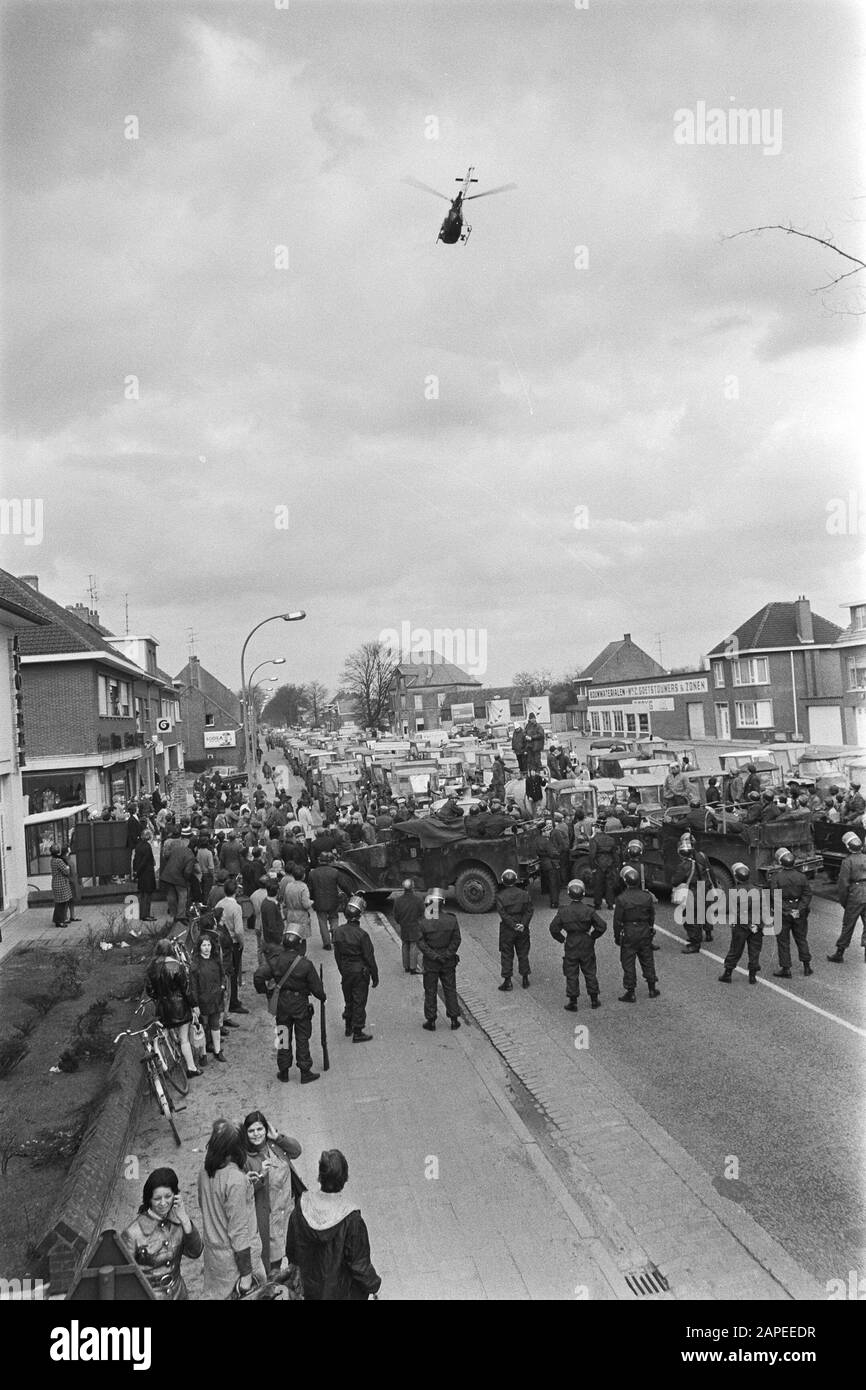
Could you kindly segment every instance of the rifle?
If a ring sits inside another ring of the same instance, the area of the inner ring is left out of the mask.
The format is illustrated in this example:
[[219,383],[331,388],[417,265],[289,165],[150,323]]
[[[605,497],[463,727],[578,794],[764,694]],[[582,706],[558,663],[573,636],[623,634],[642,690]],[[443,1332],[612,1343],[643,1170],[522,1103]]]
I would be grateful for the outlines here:
[[[325,1004],[324,999],[320,1003],[320,1034],[323,1059],[323,1071],[329,1070],[329,1057],[327,1037],[327,1030]],[[323,969],[320,965],[319,970],[320,981],[324,993],[323,978]]]

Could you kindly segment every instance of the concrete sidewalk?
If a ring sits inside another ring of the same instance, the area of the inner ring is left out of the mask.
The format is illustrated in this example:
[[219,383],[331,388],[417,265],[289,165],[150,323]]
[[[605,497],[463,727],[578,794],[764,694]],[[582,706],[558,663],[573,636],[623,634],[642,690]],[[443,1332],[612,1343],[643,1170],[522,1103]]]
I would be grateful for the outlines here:
[[[376,947],[381,986],[370,994],[368,1025],[375,1040],[358,1046],[343,1036],[339,979],[332,955],[311,942],[310,959],[324,967],[332,1069],[317,1083],[301,1088],[296,1067],[288,1085],[277,1082],[271,1018],[247,982],[240,994],[251,1011],[229,1035],[225,1068],[210,1064],[202,1078],[192,1080],[187,1107],[178,1118],[184,1147],[176,1149],[164,1120],[150,1103],[111,1201],[108,1224],[121,1229],[133,1218],[147,1172],[166,1163],[177,1170],[191,1215],[197,1221],[196,1183],[212,1121],[221,1116],[237,1119],[259,1107],[277,1129],[297,1137],[304,1151],[296,1166],[307,1185],[315,1189],[319,1152],[337,1146],[349,1158],[351,1194],[359,1203],[369,1229],[373,1261],[383,1280],[383,1299],[615,1299],[619,1293],[616,1267],[512,1104],[504,1064],[481,1032],[469,1024],[453,1033],[443,1021],[435,1035],[424,1032],[421,980],[403,974],[399,948],[391,929],[377,913],[364,919]],[[185,1273],[192,1298],[201,1292],[201,1264],[185,1262]],[[314,1062],[320,1063],[317,1017],[313,1040]]]

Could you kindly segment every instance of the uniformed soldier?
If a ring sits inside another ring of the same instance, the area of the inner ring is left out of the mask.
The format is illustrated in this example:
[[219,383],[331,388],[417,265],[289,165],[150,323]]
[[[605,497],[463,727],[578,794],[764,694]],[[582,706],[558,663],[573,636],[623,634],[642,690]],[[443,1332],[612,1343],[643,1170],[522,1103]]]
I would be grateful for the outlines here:
[[302,938],[290,928],[284,932],[282,948],[266,957],[254,973],[254,987],[257,993],[270,993],[269,1010],[273,1013],[277,1034],[277,1057],[278,1077],[281,1082],[288,1082],[293,1059],[292,1040],[294,1036],[302,1085],[319,1080],[319,1074],[314,1072],[309,1043],[312,1030],[313,1007],[309,1001],[310,994],[324,1003],[326,997],[318,973],[313,965],[301,951]]
[[371,1040],[371,1035],[365,1032],[366,1008],[370,984],[377,989],[379,978],[372,941],[360,921],[366,906],[363,896],[354,895],[348,900],[345,910],[346,921],[333,929],[333,940],[335,961],[340,972],[345,1007],[343,1013],[346,1037],[351,1036],[354,1043],[361,1043]]
[[635,1003],[636,981],[635,958],[640,961],[642,973],[647,983],[650,998],[656,998],[660,995],[651,946],[651,935],[654,924],[655,902],[653,895],[640,887],[640,873],[631,865],[625,865],[620,875],[625,887],[617,899],[614,911],[613,926],[615,944],[619,946],[623,973],[624,994],[618,997],[619,1002]]
[[444,910],[445,892],[440,888],[434,888],[426,895],[424,915],[420,923],[421,935],[418,945],[424,961],[423,970],[425,1030],[435,1031],[438,1008],[438,984],[442,983],[446,1013],[450,1020],[452,1030],[460,1027],[459,1010],[456,986],[456,967],[459,962],[458,950],[462,939],[456,915]]
[[837,886],[838,898],[844,909],[842,928],[834,953],[827,958],[834,963],[842,963],[845,951],[851,943],[854,929],[858,919],[863,923],[860,945],[866,947],[866,858],[860,838],[851,831],[842,836],[842,842],[849,855],[841,864]]
[[[761,893],[753,895],[733,893],[729,895],[728,921],[732,930],[731,943],[723,964],[723,974],[719,977],[720,982],[731,983],[732,971],[737,965],[745,948],[748,953],[748,977],[750,985],[756,984],[763,938],[763,925],[761,915]],[[747,885],[750,877],[750,867],[738,861],[731,869],[735,884]]]
[[596,909],[600,908],[603,897],[609,909],[613,907],[617,884],[617,875],[620,865],[620,854],[618,841],[606,831],[607,819],[599,812],[596,831],[589,842],[589,857],[593,875],[593,887],[594,905]]
[[560,845],[554,841],[552,827],[549,822],[545,822],[538,840],[537,851],[541,871],[542,883],[549,896],[550,907],[554,910],[558,909],[561,889],[560,868]]
[[577,1000],[580,993],[579,980],[582,969],[592,1008],[596,1010],[600,1005],[595,942],[606,932],[607,924],[591,905],[583,901],[586,889],[582,879],[573,879],[567,884],[568,904],[556,913],[549,926],[551,936],[557,941],[564,944],[563,971],[565,976],[567,997],[566,1011],[577,1012]]
[[785,847],[780,847],[773,858],[779,867],[772,879],[772,887],[782,894],[782,922],[777,941],[779,968],[773,975],[783,978],[791,978],[791,961],[790,938],[793,933],[804,975],[812,976],[811,954],[807,939],[809,910],[812,896],[812,890],[808,880],[802,872],[794,867],[795,861],[793,853]]
[[517,957],[518,970],[521,975],[523,988],[529,988],[530,964],[530,937],[529,926],[534,910],[529,893],[519,886],[517,873],[512,868],[504,871],[500,883],[500,889],[496,896],[496,908],[500,917],[499,946],[503,980],[498,989],[503,993],[513,989],[512,978],[515,952]]

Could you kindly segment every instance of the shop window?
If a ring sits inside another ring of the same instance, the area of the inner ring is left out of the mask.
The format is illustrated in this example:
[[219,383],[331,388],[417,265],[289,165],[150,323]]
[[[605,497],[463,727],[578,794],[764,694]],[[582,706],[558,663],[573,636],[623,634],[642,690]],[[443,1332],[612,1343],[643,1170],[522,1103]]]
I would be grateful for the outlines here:
[[737,726],[743,728],[773,728],[772,701],[735,701],[735,714]]

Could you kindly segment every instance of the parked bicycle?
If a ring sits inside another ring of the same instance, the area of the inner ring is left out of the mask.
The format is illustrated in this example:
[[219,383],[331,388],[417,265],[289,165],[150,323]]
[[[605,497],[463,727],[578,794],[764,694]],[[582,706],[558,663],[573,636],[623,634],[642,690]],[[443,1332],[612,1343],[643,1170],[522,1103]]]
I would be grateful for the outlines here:
[[[145,1067],[151,1092],[171,1128],[176,1143],[179,1147],[182,1142],[173,1117],[177,1109],[171,1099],[166,1083],[182,1096],[188,1094],[189,1084],[186,1067],[177,1045],[170,1033],[159,1020],[154,1019],[141,1030],[123,1030],[115,1039],[115,1045],[124,1037],[141,1037],[146,1055],[141,1061]],[[136,1013],[140,1012],[146,1001],[142,1001]]]

